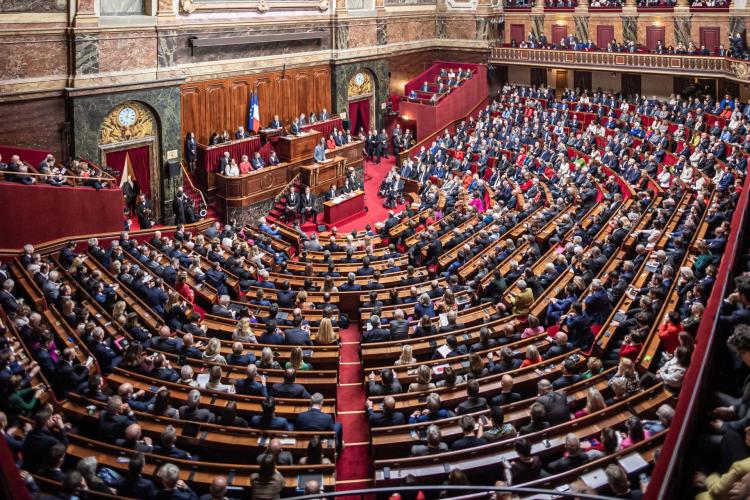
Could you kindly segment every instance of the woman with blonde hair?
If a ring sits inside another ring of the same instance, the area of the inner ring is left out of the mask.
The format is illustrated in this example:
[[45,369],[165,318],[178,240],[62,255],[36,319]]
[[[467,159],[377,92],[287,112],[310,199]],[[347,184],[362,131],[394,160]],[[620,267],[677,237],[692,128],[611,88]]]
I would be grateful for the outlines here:
[[296,302],[295,307],[298,307],[304,311],[310,311],[315,309],[314,303],[308,300],[308,294],[306,290],[302,290],[298,292],[296,298]]
[[594,387],[590,387],[587,391],[585,407],[574,414],[574,418],[580,418],[600,410],[606,408],[605,399],[599,390]]
[[333,327],[333,324],[331,319],[327,317],[323,317],[320,322],[315,340],[315,345],[329,345],[334,344],[338,342],[338,337]]
[[408,392],[417,392],[431,390],[435,389],[435,384],[431,382],[431,368],[427,365],[420,365],[418,369],[417,368],[416,381],[410,384],[408,388]]
[[399,359],[395,361],[395,365],[406,365],[416,363],[416,359],[412,355],[413,349],[410,344],[404,344],[402,347],[402,351]]
[[304,354],[302,348],[297,346],[292,349],[290,356],[290,361],[286,361],[284,368],[287,369],[291,368],[300,371],[305,371],[313,369],[312,365],[304,361]]
[[119,316],[124,315],[126,310],[127,305],[125,301],[120,300],[120,301],[115,302],[112,312],[112,316],[116,318]]
[[232,335],[232,340],[243,342],[254,343],[258,343],[257,339],[252,331],[250,319],[246,317],[242,317],[239,321]]
[[282,367],[280,365],[274,358],[273,352],[270,347],[264,347],[261,352],[261,358],[256,360],[256,364],[259,368],[266,369],[279,369]]
[[521,368],[532,365],[537,364],[542,362],[542,358],[537,348],[533,345],[529,345],[526,350],[526,360],[525,358],[521,365]]
[[640,389],[640,385],[638,373],[636,372],[634,363],[630,358],[622,357],[620,360],[616,374],[608,381],[608,385],[611,386],[617,381],[621,381],[624,385],[626,390],[625,395],[626,397],[635,393]]
[[214,362],[222,365],[226,365],[227,363],[224,357],[220,354],[220,350],[221,344],[219,339],[213,336],[208,342],[207,346],[203,353],[202,360],[209,362]]

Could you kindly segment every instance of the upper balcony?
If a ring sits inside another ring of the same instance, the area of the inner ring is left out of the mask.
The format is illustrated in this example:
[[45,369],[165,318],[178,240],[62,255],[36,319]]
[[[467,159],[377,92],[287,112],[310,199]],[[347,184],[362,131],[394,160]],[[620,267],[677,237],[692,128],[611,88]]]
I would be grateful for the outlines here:
[[490,64],[516,64],[520,65],[608,71],[617,71],[688,75],[692,76],[721,77],[745,83],[750,82],[750,62],[727,57],[711,56],[696,56],[667,54],[590,51],[576,51],[549,49],[537,49],[502,47],[492,47],[490,51]]

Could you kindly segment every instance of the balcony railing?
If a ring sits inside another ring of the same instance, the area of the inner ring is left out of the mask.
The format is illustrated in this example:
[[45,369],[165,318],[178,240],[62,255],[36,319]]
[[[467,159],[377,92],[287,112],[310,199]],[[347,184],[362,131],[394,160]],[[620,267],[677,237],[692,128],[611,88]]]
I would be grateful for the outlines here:
[[638,71],[656,73],[673,73],[690,75],[721,76],[743,82],[750,81],[750,62],[724,57],[710,56],[669,55],[646,53],[628,53],[592,51],[575,51],[502,47],[493,47],[491,50],[490,63],[512,63],[539,66],[551,66],[578,69],[582,67],[588,69]]

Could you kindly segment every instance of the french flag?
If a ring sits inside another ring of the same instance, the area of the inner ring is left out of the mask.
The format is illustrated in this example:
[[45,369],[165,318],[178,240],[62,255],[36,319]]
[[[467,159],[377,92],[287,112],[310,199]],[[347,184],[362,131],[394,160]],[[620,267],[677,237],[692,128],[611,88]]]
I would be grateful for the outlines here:
[[254,131],[259,131],[260,127],[259,104],[258,97],[257,93],[253,92],[250,95],[249,106],[248,129]]

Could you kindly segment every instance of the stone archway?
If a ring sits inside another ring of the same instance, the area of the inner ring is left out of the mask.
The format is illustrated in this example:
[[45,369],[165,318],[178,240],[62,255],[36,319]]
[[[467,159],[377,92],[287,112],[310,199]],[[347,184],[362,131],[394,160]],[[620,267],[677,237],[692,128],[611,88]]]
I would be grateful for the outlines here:
[[160,150],[159,127],[153,111],[146,105],[137,101],[125,101],[112,108],[102,121],[99,129],[98,140],[99,161],[101,165],[107,165],[107,154],[139,148],[148,147],[148,170],[150,199],[155,212],[154,216],[156,220],[162,220],[162,182],[160,164]]
[[[347,85],[347,102],[348,112],[357,107],[355,104],[366,100],[368,115],[366,119],[367,129],[371,130],[376,128],[376,116],[375,79],[373,74],[368,69],[359,69],[350,79]],[[352,134],[358,133],[359,125],[358,120],[356,116],[349,116],[350,123]]]

